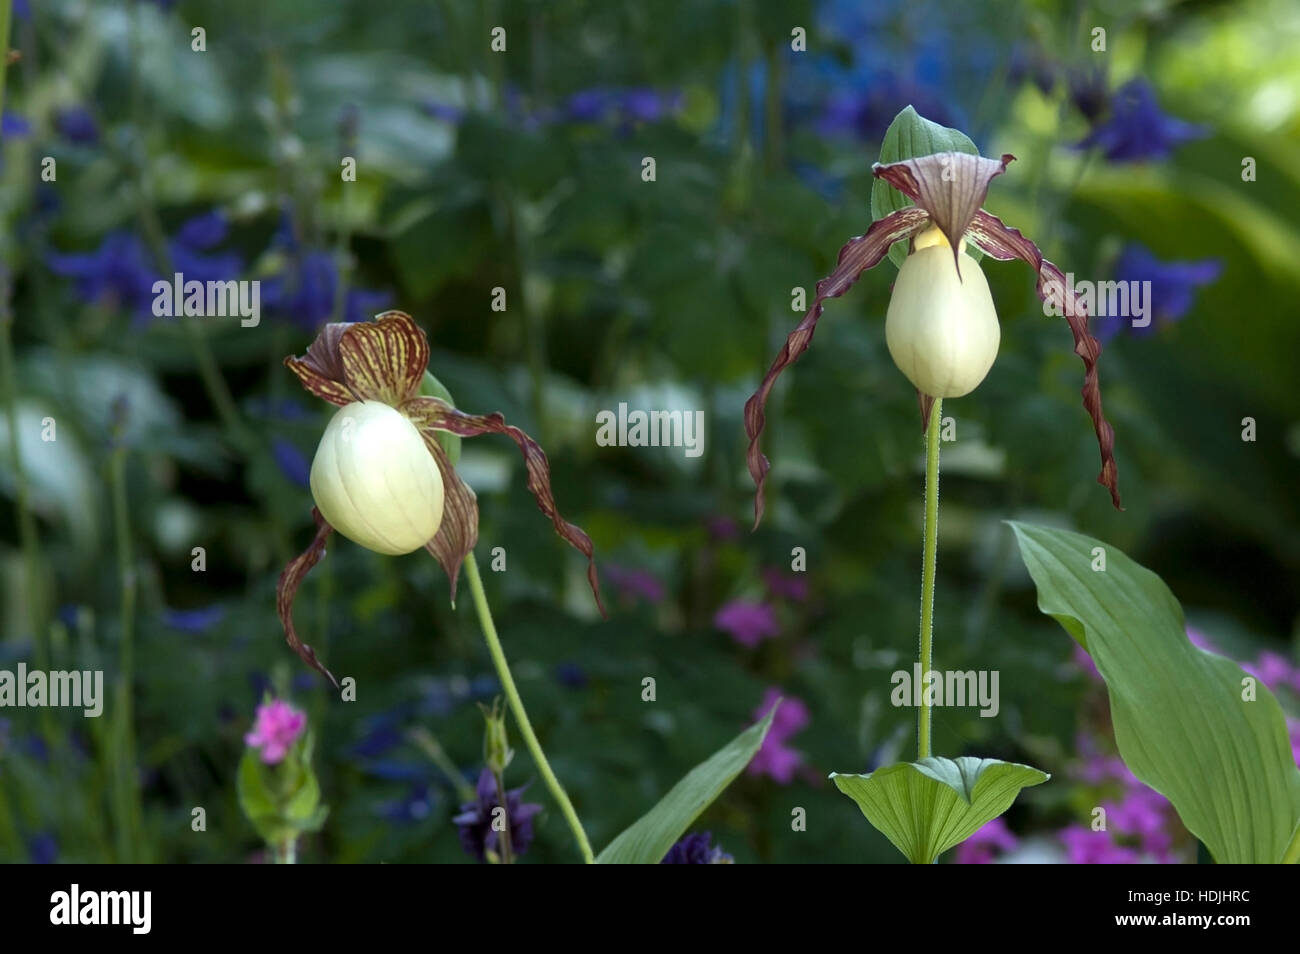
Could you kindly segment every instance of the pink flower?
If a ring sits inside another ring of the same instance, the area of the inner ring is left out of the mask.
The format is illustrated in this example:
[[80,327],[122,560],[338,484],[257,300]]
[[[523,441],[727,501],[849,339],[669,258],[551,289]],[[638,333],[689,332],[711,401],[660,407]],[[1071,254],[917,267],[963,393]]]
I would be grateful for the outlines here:
[[1072,657],[1075,663],[1087,673],[1093,680],[1102,681],[1098,670],[1090,654],[1081,646],[1077,643],[1074,643]]
[[1013,850],[1018,846],[1018,840],[1008,828],[1000,816],[986,823],[957,848],[956,864],[989,864],[998,856]]
[[262,761],[267,764],[277,764],[283,759],[292,745],[302,733],[306,724],[306,715],[282,700],[274,700],[258,707],[253,730],[245,735],[245,743],[252,748],[260,748]]
[[807,599],[809,590],[807,579],[800,573],[783,573],[779,568],[769,567],[762,570],[762,577],[770,595],[774,597],[783,598],[798,602]]
[[1242,668],[1272,690],[1276,691],[1279,686],[1286,685],[1300,692],[1300,670],[1295,667],[1281,654],[1267,650],[1262,652],[1254,665],[1242,664]]
[[767,604],[735,599],[719,609],[714,618],[714,625],[729,634],[736,642],[751,648],[756,647],[761,640],[775,636],[780,632],[773,607]]
[[1207,637],[1199,631],[1189,628],[1186,631],[1189,641],[1199,648],[1205,651],[1216,654],[1221,654],[1217,646]]
[[1140,862],[1140,855],[1136,850],[1115,844],[1107,831],[1094,831],[1082,825],[1072,825],[1059,832],[1059,837],[1065,846],[1069,864],[1135,864]]
[[[762,745],[747,768],[747,773],[753,775],[767,775],[780,784],[789,784],[793,779],[796,771],[803,762],[804,757],[802,753],[786,745],[789,738],[806,728],[811,720],[806,704],[797,697],[786,696],[775,716]],[[778,699],[784,695],[778,687],[769,687],[754,714],[756,721],[764,718]]]

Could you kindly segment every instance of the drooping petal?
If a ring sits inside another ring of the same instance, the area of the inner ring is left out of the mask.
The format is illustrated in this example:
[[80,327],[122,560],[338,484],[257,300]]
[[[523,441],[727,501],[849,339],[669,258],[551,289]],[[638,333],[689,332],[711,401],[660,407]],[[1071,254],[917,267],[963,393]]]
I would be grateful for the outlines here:
[[765,403],[779,374],[800,356],[810,343],[826,300],[840,296],[850,288],[864,271],[875,266],[885,257],[893,243],[922,231],[930,222],[929,213],[918,207],[908,207],[894,212],[872,223],[867,232],[850,240],[841,248],[835,270],[817,284],[814,301],[802,320],[791,333],[770,367],[758,389],[746,402],[744,413],[746,431],[749,441],[747,456],[748,467],[756,486],[754,528],[758,526],[764,510],[763,489],[770,462],[760,451],[759,440],[765,425]]
[[342,406],[358,400],[346,383],[339,354],[339,343],[344,332],[352,326],[348,323],[336,322],[325,325],[308,348],[305,356],[301,358],[290,356],[285,358],[284,364],[297,375],[305,388],[312,393],[331,403]]
[[434,431],[416,421],[416,425],[430,454],[435,458],[443,480],[444,501],[442,521],[436,534],[425,545],[425,549],[439,562],[450,580],[451,600],[454,605],[457,591],[459,571],[464,559],[476,546],[478,538],[478,511],[475,493],[460,477]]
[[979,210],[967,231],[966,238],[986,254],[1000,260],[1022,259],[1035,268],[1037,275],[1036,289],[1040,299],[1050,303],[1066,317],[1074,337],[1076,353],[1085,365],[1085,379],[1082,392],[1084,406],[1092,419],[1099,445],[1102,468],[1097,480],[1109,490],[1115,509],[1122,509],[1117,484],[1117,465],[1113,454],[1114,438],[1113,429],[1104,416],[1097,366],[1102,346],[1088,331],[1088,313],[1058,267],[1044,257],[1036,245],[1018,230],[1007,226],[999,219],[984,210]]
[[280,576],[277,586],[277,609],[289,646],[311,667],[326,676],[337,690],[339,684],[330,672],[317,660],[314,650],[298,637],[292,618],[292,607],[298,588],[308,572],[324,555],[327,540],[333,529],[316,508],[311,511],[317,527],[316,536],[307,550],[288,564]]
[[984,203],[991,180],[1005,171],[1007,164],[1016,157],[1006,153],[998,160],[960,152],[942,152],[883,165],[878,163],[873,166],[873,174],[896,188],[927,212],[946,237],[953,250],[955,264],[960,241],[977,212]]
[[417,392],[429,359],[429,347],[426,335],[407,314],[399,311],[388,311],[377,316],[375,321],[350,324],[339,338],[337,352],[345,381],[357,400],[378,400],[396,408]]
[[[552,493],[548,460],[540,445],[519,428],[506,424],[501,414],[477,415],[465,414],[436,397],[418,397],[407,401],[401,409],[424,433],[431,429],[447,431],[465,438],[487,433],[505,434],[516,443],[523,456],[528,476],[527,485],[542,512],[550,518],[558,534],[588,558],[587,577],[602,617],[607,615],[602,601],[594,559],[594,549],[590,538],[577,526],[564,520],[559,513]],[[444,510],[444,526],[448,518]],[[450,495],[446,506],[451,506]]]

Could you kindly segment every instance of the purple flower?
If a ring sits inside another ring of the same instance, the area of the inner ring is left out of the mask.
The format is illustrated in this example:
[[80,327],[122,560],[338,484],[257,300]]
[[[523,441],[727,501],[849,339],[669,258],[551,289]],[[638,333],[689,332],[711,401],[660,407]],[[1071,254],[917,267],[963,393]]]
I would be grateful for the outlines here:
[[713,516],[706,521],[706,530],[711,539],[716,542],[723,542],[735,540],[740,536],[740,528],[738,523],[732,518],[725,516]]
[[1070,70],[1067,82],[1070,101],[1085,119],[1094,124],[1105,111],[1109,101],[1105,70],[1099,66]]
[[246,734],[244,740],[249,747],[260,749],[262,761],[267,764],[276,764],[283,760],[290,748],[303,732],[306,725],[306,715],[282,700],[273,700],[258,707],[253,730]]
[[1091,679],[1095,681],[1102,681],[1100,674],[1090,654],[1081,646],[1077,643],[1073,644],[1072,658],[1075,663],[1088,674]]
[[800,602],[804,601],[808,596],[809,589],[806,577],[802,574],[796,573],[783,573],[779,568],[769,567],[763,570],[761,575],[770,596]]
[[1216,259],[1193,261],[1162,262],[1141,245],[1130,243],[1123,248],[1114,268],[1115,280],[1126,283],[1150,282],[1147,300],[1149,324],[1141,329],[1119,319],[1098,323],[1097,334],[1103,340],[1110,339],[1121,327],[1130,328],[1134,335],[1142,336],[1151,334],[1155,329],[1183,318],[1194,304],[1197,289],[1218,279],[1222,271],[1222,263]]
[[1117,845],[1106,831],[1093,831],[1089,828],[1081,825],[1072,825],[1059,832],[1058,836],[1065,846],[1069,863],[1074,864],[1138,864],[1141,859],[1138,851],[1132,848]]
[[1014,850],[1018,847],[1018,839],[1009,831],[1002,817],[997,817],[986,823],[957,848],[956,864],[989,864],[998,856]]
[[1281,686],[1288,686],[1300,695],[1300,668],[1294,667],[1287,658],[1278,653],[1266,650],[1261,653],[1254,665],[1243,664],[1242,668],[1272,690],[1276,691]]
[[[499,853],[499,833],[492,828],[494,810],[500,807],[495,777],[485,766],[480,775],[476,789],[476,801],[463,804],[460,813],[452,819],[458,827],[461,844],[466,853],[482,862],[487,860],[487,852]],[[522,796],[525,789],[521,788],[506,791],[506,815],[508,820],[511,848],[515,856],[523,855],[533,840],[533,819],[541,810],[541,805],[522,802]]]
[[291,441],[277,436],[272,439],[272,455],[281,473],[292,483],[300,487],[307,488],[310,484],[310,473],[311,465],[305,456]]
[[63,138],[75,144],[87,145],[96,143],[99,138],[99,130],[96,122],[89,110],[82,106],[74,106],[61,109],[54,115],[54,127]]
[[606,564],[603,570],[624,601],[633,604],[640,600],[655,604],[662,602],[665,596],[664,586],[651,572],[641,569],[620,567],[616,564]]
[[1140,783],[1126,791],[1119,803],[1103,803],[1107,813],[1108,822],[1115,832],[1138,839],[1142,851],[1154,857],[1163,864],[1172,861],[1168,854],[1173,841],[1167,829],[1169,821],[1170,805],[1164,797],[1152,789]]
[[737,642],[750,648],[756,647],[762,639],[778,636],[779,628],[773,607],[768,604],[742,600],[735,600],[726,604],[715,614],[713,622],[716,627],[726,632]]
[[[804,759],[804,755],[786,744],[791,737],[806,728],[811,720],[806,704],[797,697],[786,696],[775,716],[762,745],[747,767],[747,774],[760,776],[767,775],[780,784],[789,784]],[[762,702],[754,714],[755,721],[761,720],[784,694],[778,687],[769,687],[766,691]]]
[[671,847],[660,863],[665,864],[717,864],[734,863],[734,858],[722,851],[721,846],[711,846],[711,832],[687,833]]
[[1153,90],[1144,79],[1135,78],[1116,91],[1112,99],[1110,115],[1106,120],[1095,125],[1089,134],[1075,147],[1080,149],[1099,148],[1111,162],[1158,160],[1168,157],[1178,144],[1204,137],[1207,133],[1205,127],[1178,120],[1163,113],[1157,104]]

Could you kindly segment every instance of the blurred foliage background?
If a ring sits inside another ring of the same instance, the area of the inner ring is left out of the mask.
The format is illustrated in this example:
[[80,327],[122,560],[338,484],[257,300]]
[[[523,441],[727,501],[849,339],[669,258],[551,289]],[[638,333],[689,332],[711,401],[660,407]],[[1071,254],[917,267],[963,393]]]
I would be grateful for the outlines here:
[[[1295,713],[1300,505],[1300,323],[1300,9],[1286,0],[939,3],[934,0],[394,3],[18,1],[12,23],[0,174],[4,413],[0,418],[0,668],[104,669],[109,696],[100,720],[59,709],[0,711],[0,859],[12,861],[247,861],[262,853],[235,800],[234,776],[254,707],[269,686],[309,712],[329,822],[301,848],[303,861],[460,861],[456,787],[429,755],[430,739],[472,784],[482,759],[482,718],[473,704],[498,692],[468,599],[451,608],[444,575],[424,554],[387,559],[339,539],[298,595],[297,624],[334,672],[357,679],[357,701],[342,703],[286,649],[274,607],[277,574],[312,538],[307,469],[329,412],[280,365],[329,320],[359,320],[392,305],[413,314],[432,339],[432,367],[465,410],[502,412],[547,448],[561,512],[592,534],[612,617],[595,615],[579,558],[545,527],[512,444],[489,437],[466,442],[461,469],[481,499],[480,562],[504,546],[508,570],[485,574],[497,621],[534,723],[598,850],[699,761],[752,721],[770,687],[807,706],[807,724],[783,742],[791,774],[744,774],[698,824],[740,862],[901,861],[826,777],[911,756],[915,713],[889,705],[890,673],[911,667],[916,645],[923,449],[915,394],[888,357],[882,326],[894,267],[886,263],[829,306],[812,349],[783,379],[768,409],[768,516],[755,534],[740,409],[798,316],[791,295],[827,274],[843,241],[870,225],[871,168],[886,124],[904,105],[969,133],[984,153],[1018,155],[987,204],[1077,278],[1153,280],[1158,318],[1147,335],[1109,328],[1100,371],[1127,510],[1117,513],[1097,483],[1097,446],[1078,394],[1083,372],[1063,321],[1045,318],[1024,264],[984,262],[1003,325],[1001,357],[976,393],[944,404],[958,438],[944,447],[935,657],[941,668],[1000,670],[1001,713],[936,710],[935,752],[1027,760],[1055,777],[1023,795],[1006,820],[1024,857],[1077,860],[1059,835],[1107,795],[1085,753],[1112,750],[1104,698],[1055,622],[1040,616],[1004,518],[1071,526],[1110,542],[1163,575],[1205,637],[1241,660],[1273,659],[1282,702]],[[263,320],[153,318],[151,284],[170,273],[262,281]],[[705,410],[707,452],[596,446],[595,414],[619,406]],[[526,861],[574,861],[569,835],[517,740],[509,781],[546,806]],[[1167,814],[1161,860],[1194,860],[1196,847]],[[657,679],[657,702],[641,701],[643,677]],[[505,27],[507,51],[490,50],[492,27]],[[792,548],[806,549],[807,572],[791,572]],[[356,182],[341,181],[342,157],[356,158]],[[807,832],[791,831],[793,808],[807,809]],[[1140,831],[1115,839],[1145,851]]]

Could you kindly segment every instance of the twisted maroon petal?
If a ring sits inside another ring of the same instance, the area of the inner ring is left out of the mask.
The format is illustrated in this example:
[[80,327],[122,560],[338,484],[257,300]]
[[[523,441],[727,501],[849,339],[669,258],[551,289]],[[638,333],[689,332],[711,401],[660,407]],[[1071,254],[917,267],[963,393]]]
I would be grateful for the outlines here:
[[310,666],[327,677],[337,690],[340,686],[331,673],[317,660],[314,650],[302,641],[297,634],[292,617],[292,607],[298,588],[308,572],[324,555],[327,540],[333,529],[316,508],[311,511],[317,527],[316,536],[306,551],[288,564],[282,572],[277,585],[277,609],[289,646]]
[[[561,537],[587,557],[588,561],[587,577],[602,616],[607,616],[601,596],[594,558],[594,547],[586,533],[560,516],[552,492],[548,460],[540,445],[519,428],[506,424],[501,414],[477,415],[465,414],[436,397],[416,397],[405,402],[400,409],[426,436],[426,445],[431,445],[430,430],[443,430],[466,438],[487,433],[503,434],[513,440],[522,452],[528,477],[527,486],[542,512],[550,518],[556,531]],[[460,552],[455,554],[448,546],[448,556],[454,556],[457,570],[463,557],[473,546],[474,540],[459,542]],[[441,468],[443,459],[434,451]],[[434,550],[441,562],[445,559]],[[436,536],[431,546],[439,542]],[[444,525],[447,519],[444,509]]]
[[443,480],[444,502],[442,521],[434,537],[425,544],[425,549],[439,562],[450,581],[451,600],[454,606],[457,592],[459,572],[464,559],[476,546],[478,539],[478,511],[475,493],[460,477],[433,429],[422,425],[417,421],[417,426],[428,449],[438,465]]
[[854,284],[863,271],[873,267],[881,261],[895,242],[921,232],[931,220],[929,214],[920,207],[909,207],[894,212],[874,222],[865,234],[851,239],[840,250],[835,270],[817,284],[814,301],[802,320],[788,336],[785,344],[772,363],[758,389],[747,401],[744,410],[745,427],[749,442],[747,454],[748,467],[756,486],[754,506],[756,529],[764,512],[764,482],[771,465],[760,449],[760,437],[765,425],[765,403],[779,374],[798,358],[809,345],[827,299],[840,296]]
[[1007,226],[999,218],[979,209],[967,230],[966,237],[986,254],[998,260],[1022,259],[1037,271],[1036,292],[1042,300],[1050,303],[1066,317],[1074,337],[1076,353],[1085,365],[1085,378],[1082,393],[1084,407],[1091,416],[1099,445],[1102,467],[1097,481],[1109,490],[1115,509],[1122,509],[1117,483],[1117,466],[1114,456],[1114,432],[1103,412],[1097,365],[1102,349],[1100,343],[1088,332],[1088,313],[1059,268],[1044,257],[1036,245],[1018,230]]

